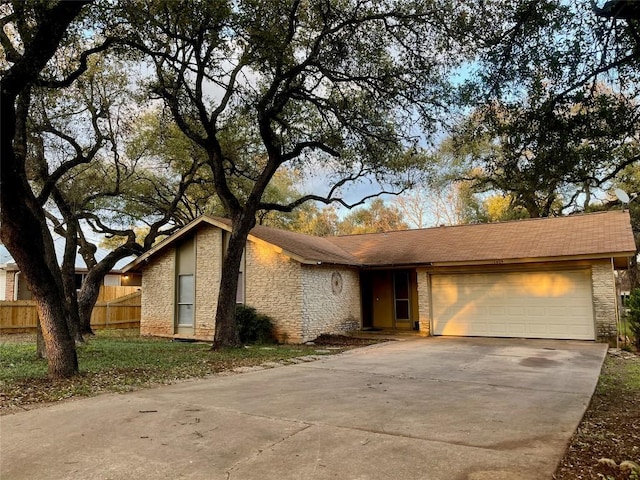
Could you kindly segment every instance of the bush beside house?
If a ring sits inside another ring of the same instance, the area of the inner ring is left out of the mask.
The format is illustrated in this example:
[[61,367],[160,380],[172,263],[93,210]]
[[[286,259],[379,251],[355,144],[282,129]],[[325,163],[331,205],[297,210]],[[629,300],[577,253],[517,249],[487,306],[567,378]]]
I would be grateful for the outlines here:
[[238,304],[235,313],[239,336],[241,343],[245,344],[250,343],[276,343],[276,339],[274,334],[273,321],[269,316],[258,313],[255,308],[249,306]]
[[631,331],[634,337],[634,343],[636,347],[640,350],[640,287],[632,291],[629,298],[627,302],[628,312],[628,317]]

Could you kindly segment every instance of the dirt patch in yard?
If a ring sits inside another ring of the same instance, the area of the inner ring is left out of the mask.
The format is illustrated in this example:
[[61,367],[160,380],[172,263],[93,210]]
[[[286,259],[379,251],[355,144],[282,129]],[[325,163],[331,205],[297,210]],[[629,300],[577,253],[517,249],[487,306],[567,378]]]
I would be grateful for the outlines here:
[[619,352],[607,355],[598,386],[584,417],[571,441],[564,457],[561,461],[554,477],[557,480],[593,479],[598,480],[640,480],[640,469],[634,473],[634,464],[640,464],[640,357],[626,352]]
[[0,334],[0,344],[5,343],[12,344],[27,343],[31,342],[32,344],[36,342],[36,333],[15,333],[13,334]]

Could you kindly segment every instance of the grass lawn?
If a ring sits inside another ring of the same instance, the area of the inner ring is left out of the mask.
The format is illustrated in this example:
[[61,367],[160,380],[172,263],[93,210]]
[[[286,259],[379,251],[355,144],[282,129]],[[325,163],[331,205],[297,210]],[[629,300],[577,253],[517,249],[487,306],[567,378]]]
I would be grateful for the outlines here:
[[122,392],[162,384],[167,384],[184,379],[202,377],[244,366],[255,366],[270,362],[286,362],[295,357],[338,353],[354,346],[343,344],[327,349],[326,345],[309,346],[303,345],[256,345],[214,352],[207,343],[176,342],[166,339],[140,337],[137,330],[104,330],[77,347],[81,374],[70,379],[52,381],[47,378],[47,362],[36,358],[35,334],[7,335],[0,337],[0,415],[37,405],[82,396],[89,396],[107,392]]
[[623,353],[619,355],[607,355],[596,391],[582,421],[572,439],[554,477],[558,480],[590,479],[599,480],[640,480],[640,469],[634,474],[629,461],[640,464],[640,356]]

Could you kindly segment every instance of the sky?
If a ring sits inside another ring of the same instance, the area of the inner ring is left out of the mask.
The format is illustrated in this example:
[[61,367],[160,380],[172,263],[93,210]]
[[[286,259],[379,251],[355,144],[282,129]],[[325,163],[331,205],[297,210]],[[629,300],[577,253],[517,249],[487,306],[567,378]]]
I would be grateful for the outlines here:
[[[54,246],[59,264],[61,265],[64,254],[65,238],[55,235],[54,236]],[[4,245],[0,244],[0,266],[10,263],[14,263],[12,256],[10,254]],[[134,259],[134,256],[130,256],[117,262],[113,270],[119,270]],[[76,256],[75,263],[76,270],[86,269],[86,265],[81,255],[77,254]],[[110,251],[97,246],[96,259],[98,262],[104,258]]]

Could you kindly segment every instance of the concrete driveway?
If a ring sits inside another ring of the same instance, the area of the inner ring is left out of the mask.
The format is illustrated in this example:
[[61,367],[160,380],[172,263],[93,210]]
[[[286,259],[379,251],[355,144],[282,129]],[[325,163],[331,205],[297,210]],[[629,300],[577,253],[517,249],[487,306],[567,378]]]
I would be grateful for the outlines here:
[[4,480],[35,479],[387,479],[455,480],[550,479],[571,435],[578,424],[594,390],[607,346],[585,342],[500,339],[439,338],[399,340],[308,363],[206,379],[121,395],[105,395],[2,417],[0,423],[1,446],[0,477]]

